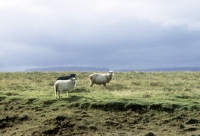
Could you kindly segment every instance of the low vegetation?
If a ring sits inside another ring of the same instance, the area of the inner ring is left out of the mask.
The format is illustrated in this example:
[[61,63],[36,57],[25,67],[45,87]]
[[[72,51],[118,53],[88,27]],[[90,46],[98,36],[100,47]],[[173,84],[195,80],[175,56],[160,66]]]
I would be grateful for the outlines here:
[[74,91],[70,93],[70,97],[68,99],[66,93],[61,93],[61,99],[56,99],[53,87],[57,77],[64,75],[71,74],[66,72],[26,72],[6,73],[4,72],[0,74],[0,135],[70,135],[127,135],[144,135],[148,136],[153,135],[189,135],[194,136],[200,134],[200,72],[117,72],[110,83],[106,87],[95,85],[91,89],[88,77],[92,72],[74,72],[77,76],[77,85]]

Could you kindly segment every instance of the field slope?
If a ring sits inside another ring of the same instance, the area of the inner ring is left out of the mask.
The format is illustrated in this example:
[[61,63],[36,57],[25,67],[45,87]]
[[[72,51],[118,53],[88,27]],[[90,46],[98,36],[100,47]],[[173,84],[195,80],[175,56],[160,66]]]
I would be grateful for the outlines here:
[[76,89],[71,93],[68,99],[65,92],[61,94],[61,99],[56,99],[54,93],[53,86],[57,77],[69,73],[59,72],[18,72],[14,73],[0,73],[0,135],[70,135],[119,135],[124,136],[131,135],[179,135],[200,135],[200,72],[120,72],[116,73],[112,81],[105,87],[96,85],[92,88],[89,87],[89,83],[88,76],[92,73],[88,72],[75,72],[78,79]]

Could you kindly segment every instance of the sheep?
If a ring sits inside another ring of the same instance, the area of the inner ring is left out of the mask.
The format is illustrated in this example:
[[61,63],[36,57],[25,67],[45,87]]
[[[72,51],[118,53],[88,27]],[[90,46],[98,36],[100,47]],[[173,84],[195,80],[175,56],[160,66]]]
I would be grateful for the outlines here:
[[67,80],[73,77],[76,79],[76,74],[71,74],[67,76],[62,76],[57,78],[57,80]]
[[54,89],[56,98],[57,98],[57,94],[60,99],[60,92],[66,91],[67,93],[67,98],[69,96],[69,92],[71,92],[76,86],[76,79],[75,78],[71,78],[68,80],[57,80],[54,85]]
[[97,73],[91,74],[89,77],[90,83],[90,87],[93,87],[93,84],[101,85],[101,84],[105,85],[103,86],[106,87],[106,83],[109,83],[114,75],[113,71],[109,71],[107,74],[103,74]]

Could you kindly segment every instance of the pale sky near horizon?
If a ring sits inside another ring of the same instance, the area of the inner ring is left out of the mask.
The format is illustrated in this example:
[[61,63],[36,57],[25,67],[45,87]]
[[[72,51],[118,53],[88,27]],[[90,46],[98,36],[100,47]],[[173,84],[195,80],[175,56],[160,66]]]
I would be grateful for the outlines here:
[[81,66],[104,67],[114,70],[127,69],[141,69],[171,67],[200,67],[200,15],[199,0],[146,0],[55,0],[0,0],[0,66],[0,71],[22,71],[29,68],[36,67],[65,66]]

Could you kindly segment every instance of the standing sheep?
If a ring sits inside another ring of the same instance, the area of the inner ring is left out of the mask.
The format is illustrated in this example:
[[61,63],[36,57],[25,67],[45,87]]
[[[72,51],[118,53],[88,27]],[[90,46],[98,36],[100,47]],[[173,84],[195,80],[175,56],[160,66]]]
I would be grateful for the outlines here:
[[90,87],[94,86],[92,85],[94,84],[101,85],[102,83],[105,87],[107,82],[108,83],[109,83],[114,75],[113,71],[109,71],[107,74],[103,74],[95,73],[90,75],[89,77],[90,83]]
[[60,99],[60,93],[64,91],[68,92],[67,93],[67,97],[70,95],[68,93],[74,89],[76,85],[76,79],[75,78],[71,78],[68,80],[57,80],[54,85],[54,89],[56,98],[57,98],[57,94]]

